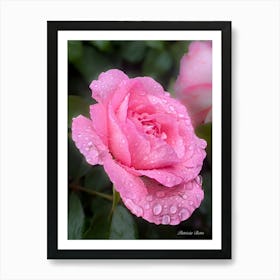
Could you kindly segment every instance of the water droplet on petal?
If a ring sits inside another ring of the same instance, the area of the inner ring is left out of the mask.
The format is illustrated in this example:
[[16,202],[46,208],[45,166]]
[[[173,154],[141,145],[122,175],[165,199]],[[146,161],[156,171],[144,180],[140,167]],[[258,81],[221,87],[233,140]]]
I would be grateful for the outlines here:
[[193,201],[190,200],[189,203],[189,205],[193,205]]
[[134,203],[131,199],[127,199],[125,202],[125,203],[127,206],[132,212],[134,214],[137,216],[142,216],[143,214],[143,209],[139,206]]
[[166,225],[170,223],[170,216],[168,215],[164,215],[162,218],[162,224],[165,224]]
[[149,207],[151,206],[147,203],[148,204],[145,204],[144,208],[147,209],[151,208]]
[[185,193],[182,197],[184,197],[182,198],[186,200],[188,197]]
[[201,185],[202,183],[202,175],[201,177],[200,175],[196,177],[195,180],[197,184]]
[[170,105],[169,108],[172,112],[173,111],[175,110],[173,106]]
[[159,215],[160,214],[162,210],[162,206],[160,204],[156,204],[153,209],[153,210],[154,215]]
[[179,213],[179,216],[181,221],[185,220],[189,217],[189,213],[187,209],[183,208],[182,208]]
[[177,207],[173,205],[173,206],[170,207],[170,212],[171,214],[175,214],[177,210]]
[[152,195],[148,195],[146,198],[147,201],[150,202],[154,199],[153,198]]

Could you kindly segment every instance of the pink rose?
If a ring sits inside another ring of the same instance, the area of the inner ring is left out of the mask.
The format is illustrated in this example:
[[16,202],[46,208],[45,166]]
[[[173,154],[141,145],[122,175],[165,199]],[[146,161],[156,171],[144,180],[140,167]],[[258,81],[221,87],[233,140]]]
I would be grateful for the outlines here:
[[210,41],[201,42],[197,41],[198,42],[192,42],[189,46],[189,52],[182,57],[180,64],[180,72],[174,86],[175,96],[186,106],[193,123],[195,127],[200,124],[210,122],[212,121],[212,45]]
[[204,196],[201,186],[201,180],[199,175],[205,154],[206,142],[195,135],[190,119],[184,106],[170,96],[159,84],[149,77],[141,77],[130,79],[120,70],[110,70],[100,75],[98,79],[91,83],[92,96],[98,103],[90,106],[90,119],[80,116],[73,118],[72,129],[72,137],[77,147],[91,165],[102,164],[127,208],[134,214],[142,217],[148,221],[157,224],[168,224],[175,225],[188,218],[200,204]]

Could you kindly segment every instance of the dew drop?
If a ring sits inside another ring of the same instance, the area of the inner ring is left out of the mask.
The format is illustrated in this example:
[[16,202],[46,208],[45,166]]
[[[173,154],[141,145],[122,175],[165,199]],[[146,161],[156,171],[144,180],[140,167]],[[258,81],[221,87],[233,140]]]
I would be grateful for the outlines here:
[[144,208],[148,210],[150,207],[151,206],[147,203],[148,204],[145,204]]
[[173,106],[170,105],[169,108],[172,112],[173,111],[175,110]]
[[194,202],[190,200],[189,203],[189,205],[193,205],[194,203]]
[[173,206],[170,207],[170,212],[171,214],[175,214],[177,210],[177,207],[173,205]]
[[154,215],[159,215],[160,214],[162,210],[162,206],[160,204],[156,204],[153,209],[153,210]]
[[195,180],[197,184],[201,185],[202,183],[202,176],[198,175],[200,176],[197,176]]
[[170,223],[170,216],[168,215],[164,215],[162,218],[162,224],[165,224],[166,225]]
[[143,209],[139,206],[134,203],[131,199],[127,199],[126,202],[125,202],[128,208],[131,209],[132,213],[133,213],[137,216],[142,216],[143,214]]
[[185,193],[182,197],[184,197],[182,198],[186,200],[188,197]]
[[150,202],[154,199],[153,198],[152,195],[148,195],[146,198],[147,201]]
[[182,221],[188,218],[189,217],[189,213],[187,209],[183,208],[182,208],[179,213],[180,220]]
[[136,207],[135,206],[136,215],[138,216],[142,216],[143,214],[143,209],[139,206],[135,205]]

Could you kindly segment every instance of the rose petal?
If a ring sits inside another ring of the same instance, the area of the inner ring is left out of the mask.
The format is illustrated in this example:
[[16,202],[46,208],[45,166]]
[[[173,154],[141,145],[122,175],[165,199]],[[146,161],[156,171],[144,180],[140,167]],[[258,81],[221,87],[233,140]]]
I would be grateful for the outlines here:
[[139,169],[150,169],[159,168],[177,163],[179,160],[175,152],[172,147],[167,144],[167,143],[160,139],[155,139],[138,131],[136,127],[133,122],[127,119],[126,128],[126,136],[128,140],[130,153],[131,153],[131,164],[134,168]]
[[174,91],[177,98],[186,106],[192,121],[192,123],[195,127],[201,123],[205,123],[208,114],[212,106],[212,45],[210,41],[205,41],[199,42],[197,41],[190,44],[188,53],[183,56],[180,63],[180,73],[174,85]]
[[205,123],[213,122],[212,121],[212,106],[211,108],[208,112],[207,116],[205,118]]
[[183,116],[189,118],[186,111],[186,108],[176,100],[170,97],[168,93],[164,92],[164,91],[160,84],[155,81],[151,78],[147,77],[140,77],[133,79],[134,83],[131,87],[130,92],[131,96],[129,104],[129,108],[133,111],[139,112],[140,113],[144,112],[149,114],[160,113],[164,113]]
[[93,128],[91,120],[80,115],[72,120],[72,137],[77,147],[80,151],[85,157],[88,163],[92,165],[98,164],[102,164],[105,157],[108,156],[108,149],[104,145],[102,141],[96,133]]
[[[138,176],[144,175],[155,180],[163,185],[167,187],[173,187],[183,182],[187,182],[192,180],[197,177],[201,170],[206,153],[202,147],[206,147],[204,146],[199,147],[198,145],[193,148],[197,150],[192,154],[193,156],[184,162],[172,165],[172,166],[154,169],[147,170],[139,169],[135,170],[134,168],[127,168],[128,171]],[[202,143],[205,144],[205,141]]]
[[112,69],[102,73],[99,75],[98,80],[94,80],[90,85],[90,89],[92,90],[92,97],[97,101],[101,103],[106,104],[107,103],[109,98],[113,95],[118,88],[121,82],[122,82],[129,79],[128,78],[122,71],[116,69]]
[[106,111],[104,107],[100,102],[99,104],[95,104],[90,106],[90,116],[92,120],[92,125],[94,129],[98,135],[102,140],[105,145],[108,146],[108,139],[107,122],[107,118]]
[[179,95],[178,93],[178,97],[181,101],[186,107],[192,120],[193,124],[195,127],[199,124],[204,122],[208,114],[212,107],[212,85],[210,84],[205,84],[203,85],[195,86],[188,88],[184,89]]
[[190,44],[188,53],[181,58],[180,67],[180,82],[184,87],[184,88],[206,83],[211,84],[212,82],[212,45],[210,41],[203,42],[195,41]]
[[138,77],[131,80],[135,82],[134,89],[133,89],[136,94],[140,95],[144,93],[150,95],[152,95],[162,97],[164,90],[162,86],[160,84],[150,77]]
[[119,192],[122,197],[126,199],[132,199],[137,202],[147,195],[147,191],[144,184],[140,178],[129,173],[111,158],[107,158],[104,163],[104,168],[110,179],[114,185],[115,189]]
[[121,103],[116,113],[116,115],[118,119],[121,123],[125,123],[127,118],[128,109],[128,105],[130,94],[127,94],[124,99]]
[[138,172],[138,174],[146,176],[150,178],[154,179],[161,184],[167,187],[173,187],[181,183],[182,183],[183,179],[169,171],[168,168],[160,168],[162,169],[143,170],[137,170]]
[[204,193],[201,187],[201,181],[199,176],[197,178],[187,183],[181,184],[172,188],[167,188],[160,185],[155,181],[150,179],[143,179],[143,181],[147,190],[147,194],[137,201],[135,199],[124,196],[122,192],[119,193],[124,203],[136,216],[140,216],[151,223],[176,225],[190,217],[195,209],[199,207],[204,197]]
[[128,141],[120,125],[112,108],[111,104],[109,104],[108,107],[108,126],[109,134],[110,136],[108,140],[109,142],[109,149],[113,156],[122,163],[127,165],[128,166],[132,165],[131,164],[131,157],[129,149]]

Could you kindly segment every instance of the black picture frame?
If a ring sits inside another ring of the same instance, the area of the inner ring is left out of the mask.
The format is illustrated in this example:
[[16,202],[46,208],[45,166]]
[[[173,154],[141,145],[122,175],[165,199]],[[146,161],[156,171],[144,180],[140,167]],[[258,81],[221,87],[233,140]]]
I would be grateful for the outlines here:
[[[47,165],[48,171],[47,210],[47,258],[50,259],[231,259],[231,21],[215,21],[157,22],[145,21],[141,22],[127,21],[48,21],[47,24],[47,90],[48,94],[47,107],[48,117],[47,130],[48,136],[47,140],[48,156],[48,161]],[[204,249],[200,250],[126,250],[81,250],[83,249],[72,250],[58,249],[58,141],[58,35],[59,30],[149,30],[176,31],[185,30],[216,30],[221,31],[222,37],[222,66],[222,125],[221,146],[222,152],[222,168],[221,172],[222,176],[222,203],[221,207],[222,215],[222,224],[221,228],[222,246],[221,250]]]

